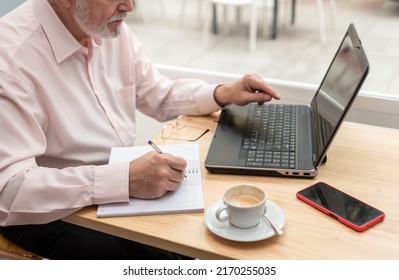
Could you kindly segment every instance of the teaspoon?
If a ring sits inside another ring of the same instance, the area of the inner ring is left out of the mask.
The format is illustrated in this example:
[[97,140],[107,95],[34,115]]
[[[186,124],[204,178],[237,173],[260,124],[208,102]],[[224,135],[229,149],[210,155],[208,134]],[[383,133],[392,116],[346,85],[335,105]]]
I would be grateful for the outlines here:
[[277,235],[281,235],[283,234],[283,230],[272,221],[268,216],[266,212],[266,207],[263,214],[263,215],[270,224]]

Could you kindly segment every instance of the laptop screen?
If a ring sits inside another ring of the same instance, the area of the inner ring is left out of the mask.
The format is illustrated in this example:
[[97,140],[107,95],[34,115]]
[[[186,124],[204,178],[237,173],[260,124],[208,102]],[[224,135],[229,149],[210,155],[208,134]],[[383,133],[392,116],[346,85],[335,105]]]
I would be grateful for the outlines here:
[[369,68],[368,62],[356,32],[351,24],[348,30],[317,92],[312,101],[312,114],[314,127],[315,162],[317,167],[321,162],[338,129],[337,128],[342,122],[350,106],[354,100],[361,86],[364,81]]

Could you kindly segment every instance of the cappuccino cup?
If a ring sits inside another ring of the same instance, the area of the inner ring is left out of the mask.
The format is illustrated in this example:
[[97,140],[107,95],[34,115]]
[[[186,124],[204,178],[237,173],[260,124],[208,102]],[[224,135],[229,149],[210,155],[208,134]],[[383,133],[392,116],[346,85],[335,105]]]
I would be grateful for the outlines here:
[[258,225],[264,213],[266,205],[266,196],[263,190],[255,186],[247,185],[240,185],[229,188],[224,194],[223,199],[223,205],[218,208],[215,213],[217,220],[221,222],[230,222],[230,224],[236,227],[245,229],[254,227]]

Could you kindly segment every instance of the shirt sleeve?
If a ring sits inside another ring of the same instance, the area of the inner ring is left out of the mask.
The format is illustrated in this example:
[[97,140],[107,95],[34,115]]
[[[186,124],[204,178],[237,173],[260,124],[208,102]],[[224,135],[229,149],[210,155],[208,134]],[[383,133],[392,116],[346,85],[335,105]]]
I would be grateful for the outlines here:
[[136,88],[137,104],[137,109],[150,116],[160,121],[163,121],[175,118],[180,115],[205,115],[221,109],[214,99],[213,93],[217,85],[209,83],[203,80],[195,79],[178,79],[172,80],[160,73],[146,56],[142,52],[142,46],[132,33],[131,35],[133,70]]
[[106,165],[87,165],[63,168],[53,168],[37,166],[36,157],[46,153],[46,140],[44,132],[48,120],[40,107],[21,82],[0,72],[0,121],[3,134],[0,144],[0,225],[37,224],[44,223],[63,218],[79,209],[88,205],[128,200],[128,177],[129,167],[128,163]]

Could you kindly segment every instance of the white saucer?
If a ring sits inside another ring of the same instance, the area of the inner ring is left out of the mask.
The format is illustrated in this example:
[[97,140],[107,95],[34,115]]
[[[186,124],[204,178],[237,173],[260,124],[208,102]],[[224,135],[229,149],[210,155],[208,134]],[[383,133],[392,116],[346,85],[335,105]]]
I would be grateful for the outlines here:
[[[220,199],[208,207],[205,214],[205,221],[206,225],[210,231],[219,236],[223,238],[235,241],[248,242],[257,241],[269,238],[275,235],[274,231],[266,219],[262,218],[260,223],[256,226],[252,228],[248,229],[241,229],[233,226],[228,222],[221,222],[216,219],[215,213],[218,208],[223,205],[223,201],[224,200]],[[267,199],[266,204],[268,216],[281,228],[285,225],[285,217],[284,213],[280,207],[272,201],[268,200]]]

